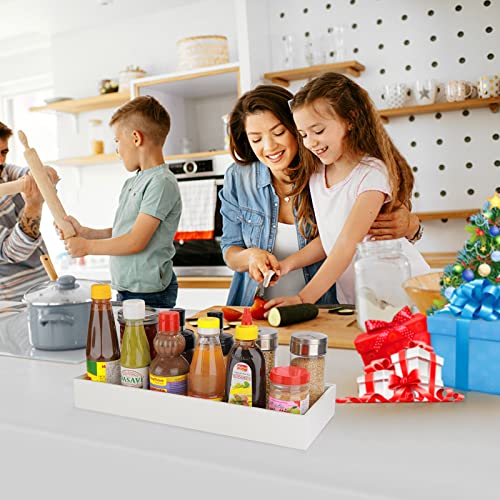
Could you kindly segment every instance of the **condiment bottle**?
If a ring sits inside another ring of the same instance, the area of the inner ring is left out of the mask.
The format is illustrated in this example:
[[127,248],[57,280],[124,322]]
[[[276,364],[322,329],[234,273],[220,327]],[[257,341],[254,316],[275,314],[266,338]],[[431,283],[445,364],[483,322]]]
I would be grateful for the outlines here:
[[185,348],[182,354],[189,364],[191,364],[193,356],[196,343],[196,337],[193,330],[185,328],[185,309],[181,308],[172,308],[171,311],[175,311],[179,313],[180,329],[180,334],[184,337],[185,343]]
[[277,365],[278,332],[276,329],[268,327],[258,327],[258,335],[257,344],[260,348],[264,356],[266,368],[266,402],[269,394],[270,381],[269,378],[271,369]]
[[122,352],[120,364],[121,368],[121,384],[125,386],[148,389],[149,383],[149,368],[151,361],[149,344],[145,332],[143,322],[145,315],[145,304],[144,300],[138,299],[130,299],[123,302],[123,315],[125,322],[124,334],[122,344]]
[[233,335],[224,332],[224,319],[222,311],[209,311],[207,314],[208,317],[214,317],[218,318],[219,322],[219,329],[220,331],[219,336],[221,344],[222,352],[227,364],[227,357],[232,348],[234,344],[234,339]]
[[163,311],[159,313],[159,329],[154,341],[154,345],[157,355],[150,365],[150,389],[153,390],[183,395],[187,395],[187,379],[190,367],[189,364],[182,355],[185,348],[185,341],[179,330],[179,313],[175,311]]
[[217,318],[203,317],[198,319],[198,342],[195,349],[188,377],[188,395],[194,397],[209,399],[216,401],[222,401],[225,390],[225,365],[219,338],[219,322]]
[[270,374],[270,390],[268,404],[270,410],[304,415],[309,407],[309,385],[310,375],[308,369],[292,366],[273,367]]
[[91,295],[92,301],[89,320],[86,350],[87,368],[87,375],[90,380],[114,384],[120,384],[120,351],[114,319],[111,304],[111,286],[104,284],[94,284],[91,288]]
[[255,325],[237,325],[235,335],[235,343],[231,350],[228,358],[226,378],[226,392],[225,399],[228,403],[262,408],[266,408],[266,370],[264,357],[260,349],[256,343],[258,336],[258,327]]
[[325,357],[328,346],[328,336],[318,332],[311,332],[305,331],[303,332],[296,332],[291,335],[290,342],[290,351],[291,365],[307,369],[310,373],[310,407],[321,397],[325,389]]

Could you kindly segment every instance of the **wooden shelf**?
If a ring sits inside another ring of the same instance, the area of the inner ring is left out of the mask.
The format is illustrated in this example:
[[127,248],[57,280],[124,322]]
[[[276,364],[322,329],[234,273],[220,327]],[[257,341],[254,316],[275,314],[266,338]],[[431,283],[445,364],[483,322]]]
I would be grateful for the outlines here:
[[491,111],[495,113],[498,111],[500,104],[500,97],[493,97],[495,98],[483,99],[468,99],[463,101],[453,102],[444,102],[427,105],[420,105],[400,108],[396,108],[379,110],[379,113],[383,121],[387,123],[391,117],[395,117],[409,115],[423,114],[470,109],[483,108],[488,107]]
[[441,269],[445,267],[450,264],[454,264],[458,251],[456,252],[436,252],[422,253],[422,255],[431,268],[436,269]]
[[178,276],[177,279],[179,284],[179,288],[202,288],[223,289],[227,289],[231,286],[232,276],[216,277],[186,277]]
[[[110,154],[95,155],[79,157],[60,159],[46,162],[50,165],[67,166],[87,166],[99,164],[103,164],[120,162],[119,156],[115,153],[108,153]],[[216,150],[218,151],[203,152],[175,155],[165,156],[165,161],[180,160],[178,161],[200,158],[208,158],[221,155],[230,155],[229,151],[223,150]]]
[[119,92],[77,99],[70,99],[56,102],[39,107],[30,107],[31,112],[54,111],[75,114],[97,110],[117,107],[127,102],[130,98],[130,92],[126,91],[127,92]]
[[421,221],[430,220],[437,220],[446,219],[461,218],[466,219],[472,215],[480,212],[480,209],[469,209],[465,210],[452,211],[432,212],[421,212],[416,214]]
[[264,79],[269,80],[273,83],[286,87],[288,87],[292,81],[302,80],[311,78],[317,76],[322,73],[327,72],[347,73],[348,75],[359,77],[361,72],[365,70],[365,66],[356,61],[347,61],[338,63],[318,65],[288,70],[273,72],[264,74]]

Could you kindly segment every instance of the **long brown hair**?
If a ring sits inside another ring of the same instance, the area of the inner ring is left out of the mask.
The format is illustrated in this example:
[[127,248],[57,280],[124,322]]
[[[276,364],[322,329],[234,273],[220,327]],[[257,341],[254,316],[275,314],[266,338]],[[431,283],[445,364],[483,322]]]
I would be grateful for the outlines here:
[[[407,162],[392,142],[384,127],[376,109],[367,92],[348,77],[337,73],[329,72],[319,76],[306,84],[295,96],[290,104],[292,112],[305,105],[313,105],[319,100],[324,100],[330,105],[337,116],[350,126],[350,130],[346,134],[344,138],[344,146],[349,153],[354,155],[365,154],[376,158],[384,162],[387,168],[392,194],[391,202],[384,206],[384,210],[390,212],[397,201],[411,209],[411,195],[414,183],[413,173]],[[318,168],[319,160],[311,154],[304,154],[304,148],[299,149],[301,157],[300,168],[305,174],[297,177],[300,182],[295,181],[294,192],[301,192],[304,188],[310,177]],[[300,203],[298,207],[298,214],[299,222],[306,219],[309,208]]]

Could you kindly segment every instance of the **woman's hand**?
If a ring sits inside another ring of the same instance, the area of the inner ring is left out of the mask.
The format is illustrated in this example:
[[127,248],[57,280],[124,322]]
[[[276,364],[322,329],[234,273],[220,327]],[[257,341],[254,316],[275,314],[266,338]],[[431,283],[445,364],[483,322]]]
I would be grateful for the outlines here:
[[[386,240],[402,238],[407,236],[409,232],[411,219],[412,215],[406,206],[399,204],[392,213],[380,213],[370,228],[369,233],[372,237],[373,240]],[[418,229],[418,225],[415,231],[415,233]]]
[[[267,311],[271,308],[274,307],[290,305],[299,304],[303,303],[302,299],[297,295],[293,296],[279,297],[267,301],[264,307]],[[267,312],[266,315],[267,318]]]
[[253,248],[248,250],[249,254],[248,263],[248,271],[251,278],[258,283],[261,283],[269,270],[273,270],[278,277],[280,274],[280,264],[274,255],[262,249]]

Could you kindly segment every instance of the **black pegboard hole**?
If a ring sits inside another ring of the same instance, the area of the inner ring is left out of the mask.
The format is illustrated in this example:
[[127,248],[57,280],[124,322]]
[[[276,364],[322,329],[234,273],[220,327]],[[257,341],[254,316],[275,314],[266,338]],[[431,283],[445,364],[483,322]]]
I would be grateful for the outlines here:
[[304,8],[303,11],[304,14],[306,14],[310,11],[309,10],[308,8]]
[[438,167],[438,168],[440,171],[444,171],[446,167],[445,166],[444,164],[440,164]]
[[384,48],[384,44],[380,43],[378,46],[379,51],[380,50],[383,50]]
[[429,10],[427,13],[428,16],[432,17],[434,14],[435,13],[434,10]]
[[439,138],[436,140],[436,144],[438,145],[442,145],[444,141],[442,140],[444,139]]
[[492,135],[492,139],[495,141],[497,141],[500,137],[500,135],[497,133],[496,133]]
[[282,11],[279,15],[280,18],[284,18],[285,17],[285,13],[283,12]]
[[406,15],[402,15],[402,18],[401,16],[402,21],[406,21],[408,19],[408,15],[404,14]]
[[489,7],[491,5],[491,1],[489,0],[485,0],[483,3],[483,4],[485,7]]
[[417,146],[417,142],[416,141],[412,141],[410,144],[411,147],[415,147]]
[[377,18],[376,24],[378,25],[382,25],[383,21],[380,17],[378,20]]
[[440,192],[440,196],[443,197],[444,197],[448,194],[447,193],[445,190],[441,190]]
[[418,171],[418,167],[416,166],[415,165],[412,169],[414,173],[417,173]]
[[437,37],[436,35],[432,35],[430,38],[430,41],[433,42],[437,41]]
[[329,57],[333,58],[335,53],[334,51],[330,51],[329,53]]
[[418,198],[420,197],[420,193],[419,192],[415,192],[413,196],[415,197],[413,198]]
[[492,53],[488,53],[490,54],[487,54],[487,59],[489,60],[493,60],[495,57],[496,56]]
[[379,72],[381,75],[385,74],[386,70],[383,68],[382,67],[379,71]]
[[406,65],[405,68],[406,71],[410,71],[412,68],[412,66],[410,65]]
[[351,27],[353,30],[357,29],[358,25],[357,23],[353,23]]
[[410,115],[408,119],[411,123],[412,122],[415,121],[415,117],[414,115]]
[[460,64],[464,64],[466,62],[466,58],[464,57],[460,57],[458,61]]
[[465,117],[469,116],[470,112],[469,110],[463,110],[462,113],[463,116]]
[[359,52],[359,48],[355,47],[354,49],[353,47],[353,53],[357,54]]
[[356,0],[350,0],[350,4],[353,5],[356,3]]
[[475,192],[474,189],[471,188],[467,190],[467,194],[471,196],[474,195]]
[[444,218],[442,219],[441,220],[442,223],[447,223],[448,221],[448,219],[446,218]]
[[410,45],[410,40],[406,39],[407,40],[404,40],[403,44],[406,46]]
[[488,26],[485,28],[485,32],[489,34],[493,32],[493,28],[492,26]]
[[455,11],[460,12],[462,10],[462,6],[459,4],[455,6]]
[[467,162],[465,165],[466,168],[469,169],[473,168],[473,163],[471,162]]
[[471,142],[471,137],[469,136],[465,136],[464,138],[464,142],[469,143]]
[[435,114],[435,118],[439,120],[440,119],[442,118],[442,114],[439,112]]
[[457,31],[457,37],[462,38],[464,36],[464,32],[463,31],[459,31],[458,33]]
[[310,37],[310,32],[306,31],[304,34],[304,35],[306,38]]
[[496,167],[500,167],[500,160],[495,160],[494,164]]
[[432,68],[436,68],[438,66],[438,62],[436,61],[432,61],[431,66]]

